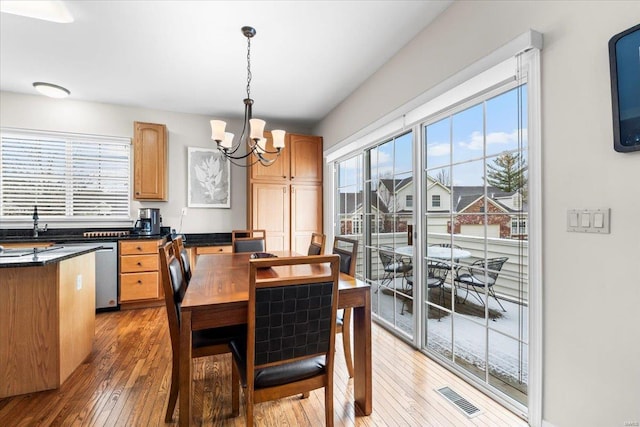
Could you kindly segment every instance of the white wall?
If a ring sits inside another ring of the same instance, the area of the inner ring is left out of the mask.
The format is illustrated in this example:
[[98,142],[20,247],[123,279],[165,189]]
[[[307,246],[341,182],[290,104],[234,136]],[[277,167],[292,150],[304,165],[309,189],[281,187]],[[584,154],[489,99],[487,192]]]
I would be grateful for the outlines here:
[[[554,426],[622,426],[626,422],[640,422],[640,271],[638,260],[640,249],[640,152],[623,154],[613,151],[609,65],[607,43],[610,37],[640,22],[640,2],[590,1],[494,1],[461,1],[455,3],[322,121],[313,132],[324,136],[325,148],[331,147],[528,30],[533,29],[544,34],[544,48],[542,52],[543,248],[544,326],[543,419]],[[566,231],[566,209],[611,207],[611,235],[570,233]],[[330,212],[325,212],[326,227],[330,227]]]
[[[212,148],[216,145],[210,138],[209,120],[213,117],[88,102],[75,101],[71,98],[58,100],[36,95],[29,95],[6,92],[0,92],[0,126],[6,127],[126,137],[133,138],[133,121],[167,124],[168,133],[168,186],[169,194],[167,202],[142,202],[132,201],[131,210],[132,219],[137,217],[138,208],[143,207],[159,208],[163,218],[163,225],[179,228],[181,209],[187,205],[187,147],[203,147]],[[229,232],[233,229],[241,229],[246,227],[246,169],[232,165],[231,188],[231,209],[189,208],[187,216],[183,220],[182,233]],[[308,133],[306,129],[292,129],[289,125],[281,124],[286,130]],[[240,121],[228,120],[230,128],[240,128]],[[239,98],[238,111],[242,113],[242,104]],[[277,123],[269,123],[270,130]]]

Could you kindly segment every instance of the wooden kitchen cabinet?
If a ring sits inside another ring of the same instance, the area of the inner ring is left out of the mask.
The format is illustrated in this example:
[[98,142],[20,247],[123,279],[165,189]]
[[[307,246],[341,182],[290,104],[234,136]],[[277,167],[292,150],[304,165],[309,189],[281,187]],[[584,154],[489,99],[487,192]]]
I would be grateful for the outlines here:
[[133,141],[134,153],[134,199],[139,200],[152,200],[167,201],[167,132],[165,124],[158,124],[138,122],[134,122],[134,137]]
[[132,307],[139,307],[141,302],[146,306],[163,305],[163,297],[158,247],[164,242],[160,240],[120,240],[119,245],[119,253],[120,257],[119,268],[120,303],[123,308]]
[[[266,230],[266,246],[268,251],[291,250],[303,254],[307,252],[312,233],[322,233],[322,137],[294,134],[287,134],[284,151],[274,164],[268,167],[257,164],[251,166],[248,176],[248,228]],[[268,150],[271,143],[270,135],[266,133],[268,138]]]

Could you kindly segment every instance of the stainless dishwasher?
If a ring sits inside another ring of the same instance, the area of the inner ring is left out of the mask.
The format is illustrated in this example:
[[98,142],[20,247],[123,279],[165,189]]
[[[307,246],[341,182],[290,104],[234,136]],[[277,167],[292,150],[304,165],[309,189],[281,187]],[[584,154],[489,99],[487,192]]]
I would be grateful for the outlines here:
[[119,309],[118,300],[118,265],[117,242],[95,242],[91,243],[80,243],[62,244],[66,247],[101,246],[103,248],[95,252],[96,276],[96,311],[109,311]]

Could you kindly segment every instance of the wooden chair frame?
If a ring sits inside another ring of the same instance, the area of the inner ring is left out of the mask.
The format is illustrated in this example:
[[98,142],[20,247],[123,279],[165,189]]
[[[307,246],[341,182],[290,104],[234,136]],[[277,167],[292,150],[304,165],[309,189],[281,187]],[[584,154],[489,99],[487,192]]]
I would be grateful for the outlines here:
[[[254,404],[302,393],[306,395],[309,391],[319,388],[325,387],[325,417],[327,426],[333,426],[333,372],[335,348],[335,339],[336,317],[338,302],[339,258],[335,255],[324,255],[287,258],[254,259],[250,261],[249,284],[247,353],[246,377],[247,381],[245,393],[247,426],[253,426]],[[280,385],[257,389],[254,388],[255,370],[261,368],[269,366],[275,366],[324,354],[306,356],[302,358],[284,360],[263,365],[255,365],[256,293],[256,289],[315,283],[331,282],[333,282],[330,341],[326,355],[326,368],[323,373],[306,379]],[[281,266],[291,266],[295,269],[296,265],[310,265],[312,273],[305,276],[297,276],[293,277],[258,279],[257,274],[259,269]],[[313,265],[328,263],[331,268],[329,274],[313,274]]]
[[[351,349],[351,326],[352,308],[343,309],[342,324],[337,324],[336,333],[342,333],[343,347],[348,373],[350,378],[354,377],[353,359]],[[359,241],[339,236],[335,236],[333,244],[333,254],[347,254],[351,255],[351,262],[347,271],[341,271],[353,277],[355,277],[358,247],[358,242]],[[340,246],[340,242],[351,246],[351,251],[345,249]]]
[[[171,382],[168,402],[164,421],[168,423],[172,421],[179,390],[179,369],[180,363],[179,338],[180,334],[179,315],[174,298],[174,291],[169,267],[173,261],[179,262],[182,272],[182,264],[176,256],[174,251],[175,245],[170,241],[159,248],[163,287],[165,299],[165,303],[169,326],[169,333],[171,342],[172,354],[172,365]],[[206,356],[230,353],[230,348],[228,344],[217,344],[204,347],[194,347],[192,350],[192,358],[204,357]],[[234,363],[232,363],[232,415],[236,417],[239,413],[239,374]]]
[[183,255],[183,250],[185,253],[187,262],[189,262],[189,258],[184,245],[184,240],[182,235],[178,235],[172,239],[174,255],[180,262],[182,269],[183,277],[189,282],[191,273],[192,274],[191,270],[192,266],[189,264],[189,272],[187,272],[187,268],[184,262],[185,259]]
[[253,230],[232,230],[232,246],[234,254],[236,251],[236,241],[256,241],[260,240],[264,241],[264,251],[268,250],[267,249],[266,240],[266,230],[260,229]]
[[326,238],[324,234],[313,232],[311,238],[311,240],[308,252],[308,255],[314,255],[313,251],[317,249],[318,255],[324,255]]

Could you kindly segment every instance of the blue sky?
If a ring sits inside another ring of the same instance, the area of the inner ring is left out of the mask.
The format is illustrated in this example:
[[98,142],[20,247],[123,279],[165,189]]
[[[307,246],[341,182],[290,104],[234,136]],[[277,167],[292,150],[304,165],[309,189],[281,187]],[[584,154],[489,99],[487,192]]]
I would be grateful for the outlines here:
[[[482,156],[484,155],[484,122],[486,118],[486,156],[494,156],[506,151],[517,149],[519,136],[523,141],[525,149],[527,140],[527,110],[521,111],[522,123],[518,123],[518,96],[523,97],[520,104],[527,108],[527,86],[523,85],[521,92],[516,88],[432,124],[426,128],[426,165],[429,175],[435,177],[444,165],[448,165],[451,160],[455,166],[447,173],[453,180],[453,185],[481,185],[484,172]],[[372,169],[372,179],[387,177],[403,178],[412,175],[412,133],[407,133],[377,147],[371,149]],[[340,187],[350,186],[342,191],[352,192],[361,186],[362,166],[358,159],[353,158],[341,164]],[[486,108],[486,117],[483,118],[483,108]],[[489,158],[488,163],[494,163]]]

